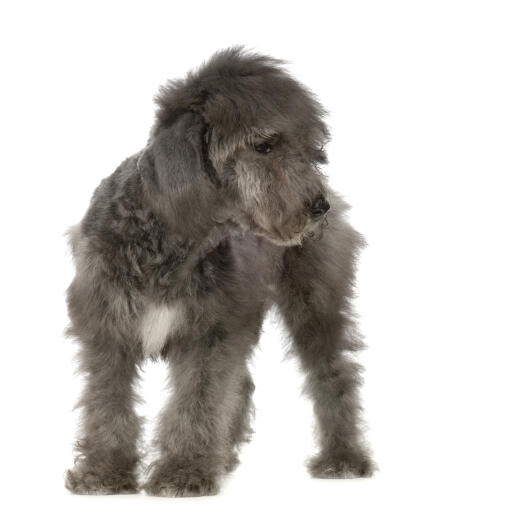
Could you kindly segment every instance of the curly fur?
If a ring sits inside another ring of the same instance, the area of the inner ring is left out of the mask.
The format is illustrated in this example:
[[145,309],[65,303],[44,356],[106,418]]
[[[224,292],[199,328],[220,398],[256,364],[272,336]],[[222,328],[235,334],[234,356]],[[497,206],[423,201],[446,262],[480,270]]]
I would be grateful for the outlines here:
[[[268,308],[276,303],[291,334],[293,349],[307,375],[306,388],[313,402],[318,425],[319,452],[308,465],[315,477],[338,478],[371,475],[373,465],[362,438],[358,394],[360,369],[348,354],[360,347],[350,306],[356,258],[364,240],[343,218],[348,206],[330,189],[318,167],[327,161],[323,147],[329,135],[322,118],[326,113],[311,93],[284,71],[281,61],[234,48],[219,52],[186,79],[169,82],[158,94],[156,118],[146,148],[124,161],[116,171],[98,186],[83,221],[69,231],[77,273],[67,292],[70,322],[69,332],[79,343],[80,369],[87,378],[80,404],[83,412],[75,465],[66,475],[66,487],[76,493],[116,493],[137,491],[142,486],[149,494],[169,496],[209,495],[218,492],[220,477],[238,464],[237,449],[250,435],[251,396],[254,388],[247,366]],[[141,420],[134,412],[134,387],[139,367],[146,357],[165,359],[171,368],[172,396],[159,418],[155,443],[159,456],[150,466],[144,483],[137,482]]]

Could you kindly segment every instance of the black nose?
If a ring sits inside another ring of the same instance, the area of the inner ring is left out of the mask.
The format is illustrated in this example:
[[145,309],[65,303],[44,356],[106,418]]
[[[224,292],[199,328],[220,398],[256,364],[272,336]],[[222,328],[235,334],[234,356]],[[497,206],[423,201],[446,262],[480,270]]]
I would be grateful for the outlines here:
[[310,215],[312,219],[317,220],[324,216],[330,208],[330,205],[323,195],[319,195],[312,204],[310,208]]

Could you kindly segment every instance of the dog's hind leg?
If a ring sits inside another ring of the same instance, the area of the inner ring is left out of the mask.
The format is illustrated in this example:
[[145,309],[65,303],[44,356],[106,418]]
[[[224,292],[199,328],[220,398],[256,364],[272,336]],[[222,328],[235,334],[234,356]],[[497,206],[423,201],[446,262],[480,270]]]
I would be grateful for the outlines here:
[[132,387],[137,374],[137,367],[129,352],[107,339],[96,338],[88,340],[80,339],[81,349],[79,354],[80,368],[85,375],[86,383],[79,405],[82,409],[81,435],[76,444],[77,454],[74,468],[67,471],[65,484],[70,491],[79,494],[111,494],[136,492],[137,487],[135,471],[139,456],[136,445],[140,430],[140,421],[133,409],[135,400],[134,392]]
[[246,372],[245,364],[255,334],[239,332],[227,335],[221,327],[215,327],[205,336],[190,343],[170,349],[169,358],[171,370],[172,395],[160,418],[156,441],[156,446],[159,452],[159,459],[150,465],[148,480],[144,487],[148,494],[164,496],[196,496],[216,494],[219,489],[219,477],[235,465],[233,445],[241,440],[246,423],[240,416],[240,424],[234,427],[233,420],[236,416],[236,410],[247,405],[240,400],[241,378]]
[[375,467],[364,444],[361,427],[358,391],[360,383],[360,367],[351,357],[350,352],[359,347],[350,309],[355,258],[361,242],[360,236],[347,225],[332,221],[321,240],[305,242],[303,246],[287,249],[284,258],[284,272],[279,286],[278,305],[292,336],[292,349],[298,356],[302,367],[306,374],[306,392],[312,398],[317,419],[317,429],[320,452],[309,462],[309,470],[313,476],[327,478],[345,478],[370,475]]

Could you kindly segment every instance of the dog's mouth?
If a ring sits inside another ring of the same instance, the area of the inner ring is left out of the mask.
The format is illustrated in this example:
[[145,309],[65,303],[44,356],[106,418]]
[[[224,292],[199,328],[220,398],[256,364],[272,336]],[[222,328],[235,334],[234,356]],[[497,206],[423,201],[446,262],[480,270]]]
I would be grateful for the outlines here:
[[256,234],[264,237],[276,245],[285,246],[297,246],[302,245],[306,240],[316,241],[322,239],[323,230],[328,224],[326,216],[322,222],[317,222],[313,223],[307,222],[300,230],[287,233],[276,228],[272,229],[267,229],[257,225],[253,230]]

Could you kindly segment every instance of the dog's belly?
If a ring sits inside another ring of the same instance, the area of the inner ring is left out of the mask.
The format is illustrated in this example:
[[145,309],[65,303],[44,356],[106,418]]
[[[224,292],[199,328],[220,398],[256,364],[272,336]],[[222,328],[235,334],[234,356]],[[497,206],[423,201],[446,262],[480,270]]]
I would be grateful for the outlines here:
[[164,347],[169,336],[175,334],[186,326],[184,306],[177,301],[172,304],[150,304],[146,309],[140,323],[139,330],[144,355],[147,356],[157,353]]

